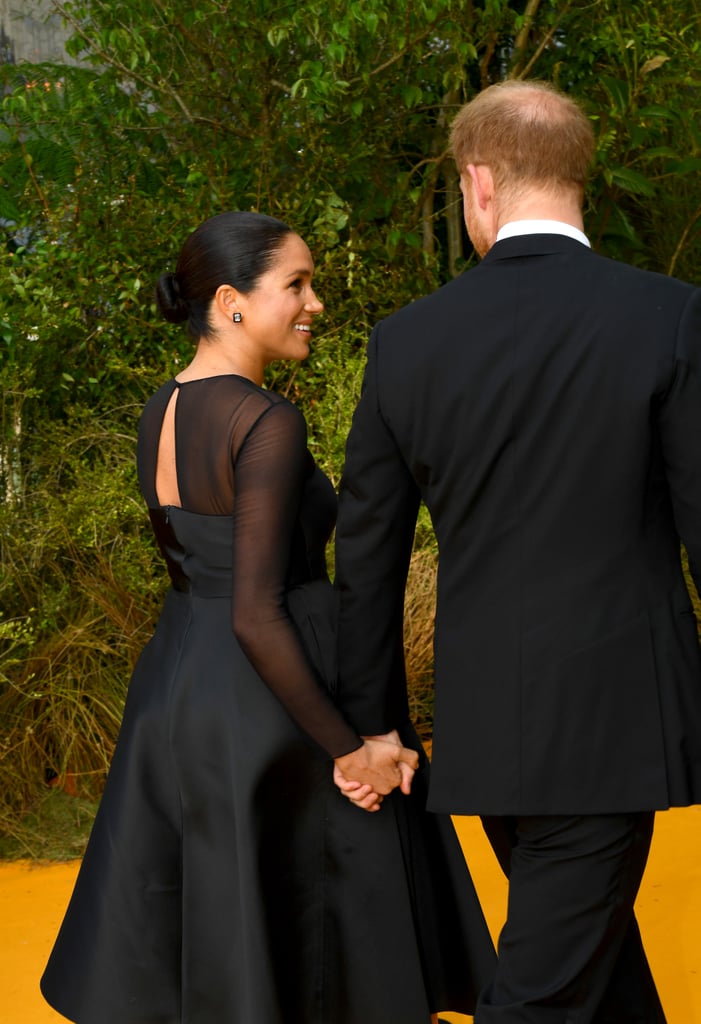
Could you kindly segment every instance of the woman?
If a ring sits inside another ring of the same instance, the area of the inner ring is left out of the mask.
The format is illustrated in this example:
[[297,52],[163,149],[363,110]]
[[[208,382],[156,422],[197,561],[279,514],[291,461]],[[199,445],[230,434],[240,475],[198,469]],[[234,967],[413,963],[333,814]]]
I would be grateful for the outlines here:
[[324,309],[312,290],[313,263],[305,242],[285,225],[261,214],[233,212],[210,218],[185,241],[175,272],[161,276],[156,294],[166,320],[186,323],[198,346],[191,364],[152,396],[141,417],[138,446],[139,482],[172,582],[154,635],[135,666],[110,774],[69,908],[42,981],[42,993],[59,1012],[79,1024],[426,1024],[430,1013],[446,1007],[471,1012],[476,989],[489,979],[494,961],[491,943],[450,823],[420,812],[420,795],[391,794],[376,815],[359,812],[332,784],[330,759],[342,773],[363,754],[369,773],[352,798],[377,810],[400,755],[408,762],[417,754],[377,740],[361,741],[333,705],[333,597],[323,553],[334,523],[336,495],[307,450],[305,419],[290,402],[262,387],[264,368],[273,360],[307,357],[313,318]]

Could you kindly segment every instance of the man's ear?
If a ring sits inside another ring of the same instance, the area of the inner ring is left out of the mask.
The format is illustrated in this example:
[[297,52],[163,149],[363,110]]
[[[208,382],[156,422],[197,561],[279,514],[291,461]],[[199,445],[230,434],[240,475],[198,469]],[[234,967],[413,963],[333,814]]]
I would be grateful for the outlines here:
[[468,164],[466,168],[467,173],[472,182],[476,199],[480,209],[485,210],[493,197],[494,191],[493,177],[490,168],[485,164]]

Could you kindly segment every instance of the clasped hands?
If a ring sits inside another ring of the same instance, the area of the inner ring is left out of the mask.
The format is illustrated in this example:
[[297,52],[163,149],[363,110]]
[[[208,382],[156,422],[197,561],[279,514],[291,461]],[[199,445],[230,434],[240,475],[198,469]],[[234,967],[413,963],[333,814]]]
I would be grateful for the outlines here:
[[363,746],[334,760],[334,782],[342,793],[357,806],[369,811],[376,811],[380,809],[383,797],[398,787],[405,796],[409,794],[414,773],[419,763],[419,757],[416,751],[403,746],[397,731],[393,730],[387,734],[363,737]]

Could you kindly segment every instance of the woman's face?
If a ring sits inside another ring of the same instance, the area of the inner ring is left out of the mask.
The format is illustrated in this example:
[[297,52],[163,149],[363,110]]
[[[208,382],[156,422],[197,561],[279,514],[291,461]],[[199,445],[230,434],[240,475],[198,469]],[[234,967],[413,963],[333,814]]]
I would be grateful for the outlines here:
[[247,338],[262,354],[265,364],[282,359],[303,359],[308,356],[313,318],[323,311],[323,305],[316,296],[312,288],[314,266],[308,246],[298,235],[291,233],[285,236],[271,266],[259,279],[253,291],[246,294],[239,293],[237,306],[242,315],[242,320],[238,328],[244,331]]

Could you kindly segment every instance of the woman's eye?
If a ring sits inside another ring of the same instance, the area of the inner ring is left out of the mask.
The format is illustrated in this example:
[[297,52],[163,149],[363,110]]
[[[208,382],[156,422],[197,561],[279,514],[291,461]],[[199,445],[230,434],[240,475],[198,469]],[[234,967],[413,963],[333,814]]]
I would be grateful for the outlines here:
[[301,279],[296,279],[290,283],[289,287],[295,290],[300,290],[303,284]]

